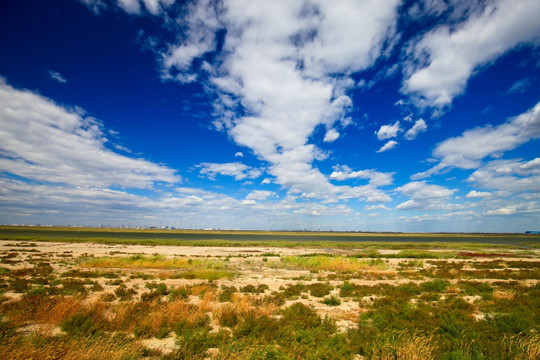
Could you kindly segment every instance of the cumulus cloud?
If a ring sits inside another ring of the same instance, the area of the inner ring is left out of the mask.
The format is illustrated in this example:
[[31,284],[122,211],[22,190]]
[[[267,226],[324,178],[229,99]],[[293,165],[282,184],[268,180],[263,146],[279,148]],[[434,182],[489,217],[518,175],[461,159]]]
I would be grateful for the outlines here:
[[345,180],[354,179],[365,179],[369,180],[369,183],[378,187],[381,186],[391,185],[393,182],[393,177],[394,173],[386,173],[380,172],[373,170],[368,170],[352,171],[349,167],[345,166],[336,166],[334,172],[330,175],[330,179],[341,181]]
[[[182,21],[186,23],[185,41],[177,44],[170,44],[165,52],[161,53],[162,78],[166,80],[176,80],[185,83],[194,82],[198,77],[198,73],[203,69],[210,65],[201,59],[207,53],[214,51],[217,43],[216,36],[216,32],[223,26],[218,17],[219,10],[216,6],[216,2],[209,0],[200,0],[187,4],[184,13],[186,14]],[[194,60],[201,60],[198,66],[193,65]]]
[[3,171],[29,180],[85,187],[102,187],[119,186],[129,188],[152,188],[155,182],[177,183],[182,179],[172,169],[143,159],[133,158],[118,154],[105,146],[108,142],[100,122],[86,115],[81,110],[77,111],[63,107],[44,97],[26,90],[16,89],[0,80],[0,167]]
[[376,133],[378,139],[380,140],[384,140],[396,137],[402,130],[400,126],[400,122],[398,121],[392,125],[385,125],[381,126],[379,130]]
[[[215,103],[216,113],[223,115],[214,122],[217,128],[228,132],[237,144],[250,148],[255,155],[269,164],[267,171],[275,177],[275,182],[295,193],[323,198],[330,194],[346,193],[328,182],[328,178],[312,165],[313,161],[327,156],[309,141],[315,129],[322,125],[329,129],[337,122],[342,126],[350,124],[347,113],[353,106],[346,92],[355,85],[349,75],[369,67],[380,57],[387,37],[392,34],[396,23],[397,0],[381,2],[375,0],[358,2],[349,0],[335,2],[319,1],[303,2],[280,1],[262,2],[224,1],[222,10],[211,6],[212,2],[202,0],[194,3],[185,13],[186,35],[179,43],[171,45],[163,55],[163,65],[166,76],[185,82],[193,81],[200,72],[193,71],[204,55],[216,51],[216,31],[226,28],[225,41],[218,61],[205,64],[208,89],[218,95]],[[329,142],[337,140],[338,132],[334,129],[327,132],[323,141]]]
[[483,198],[492,196],[492,193],[488,192],[485,192],[473,190],[468,193],[467,192],[466,198]]
[[265,200],[270,197],[274,195],[275,195],[275,193],[271,191],[254,190],[246,196],[245,200],[251,200],[260,201]]
[[382,204],[377,204],[379,205],[370,205],[365,207],[365,210],[371,211],[376,210],[389,210],[391,209]]
[[407,140],[411,140],[415,139],[420,132],[426,131],[427,127],[426,122],[422,119],[418,119],[415,123],[405,134],[404,136]]
[[437,145],[432,155],[439,160],[438,164],[427,171],[413,175],[412,179],[418,179],[430,176],[440,172],[445,169],[455,167],[465,169],[474,169],[480,167],[482,160],[489,156],[497,158],[501,156],[505,151],[511,150],[531,140],[540,138],[540,101],[532,109],[497,126],[493,126],[489,125],[465,131],[461,136],[448,139]]
[[540,192],[540,157],[530,161],[510,160],[496,160],[489,162],[471,174],[467,180],[473,183],[477,186],[486,189],[493,189],[508,192],[515,194],[525,192],[532,192],[536,193]]
[[221,174],[219,175],[233,176],[237,180],[250,179],[254,179],[258,177],[262,174],[261,170],[253,168],[244,164],[239,162],[223,163],[210,163],[205,162],[196,166],[201,168],[200,174],[205,175],[210,179],[215,180],[216,175]]
[[323,140],[325,142],[333,142],[339,138],[340,134],[334,129],[331,129],[326,132],[326,133]]
[[410,198],[410,199],[396,206],[396,209],[401,210],[411,210],[415,209],[430,210],[447,210],[454,207],[446,202],[458,189],[451,189],[438,185],[429,184],[424,181],[414,181],[406,184],[395,189],[397,191]]
[[392,149],[398,145],[398,142],[394,140],[390,140],[381,147],[377,152],[378,153],[384,152]]
[[235,155],[235,157],[243,157],[244,156],[242,152],[236,152]]
[[489,2],[481,12],[472,14],[464,21],[457,25],[444,25],[437,27],[425,34],[415,43],[411,47],[407,55],[411,60],[405,67],[405,78],[401,92],[411,95],[418,105],[424,105],[438,107],[443,107],[450,104],[454,98],[463,92],[469,79],[479,67],[492,61],[520,44],[531,43],[537,44],[540,37],[540,24],[537,20],[540,16],[540,2],[533,0],[500,0]]

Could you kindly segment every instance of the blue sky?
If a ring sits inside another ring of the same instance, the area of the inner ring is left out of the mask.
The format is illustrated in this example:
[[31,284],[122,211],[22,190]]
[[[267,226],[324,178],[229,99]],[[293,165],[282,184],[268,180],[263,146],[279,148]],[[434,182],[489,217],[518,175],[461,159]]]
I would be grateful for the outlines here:
[[170,226],[186,228],[402,231],[515,232],[538,229],[540,222],[540,2],[536,0],[300,1],[201,0],[197,1],[152,0],[16,0],[0,4],[0,223]]

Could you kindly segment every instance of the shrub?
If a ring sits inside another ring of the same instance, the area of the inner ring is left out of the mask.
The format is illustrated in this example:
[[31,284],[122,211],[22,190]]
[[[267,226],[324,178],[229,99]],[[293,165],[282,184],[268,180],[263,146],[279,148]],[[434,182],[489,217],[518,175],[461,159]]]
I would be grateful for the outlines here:
[[133,335],[137,338],[148,338],[152,336],[152,330],[149,324],[141,324],[136,326],[133,330]]
[[60,324],[60,328],[71,335],[87,336],[94,335],[98,334],[99,330],[98,326],[94,322],[90,314],[86,313],[76,313],[71,317],[64,321]]
[[341,304],[341,300],[338,298],[334,296],[328,296],[330,297],[326,297],[323,301],[323,303],[329,306],[338,306]]
[[448,282],[441,279],[434,279],[434,280],[422,283],[420,285],[423,290],[431,292],[443,292],[447,288],[449,284]]
[[249,284],[239,289],[242,291],[240,292],[249,293],[253,293],[258,294],[266,292],[264,291],[270,288],[265,284],[260,284],[257,286],[251,285],[253,284]]
[[231,328],[235,327],[239,321],[239,315],[235,307],[231,305],[229,305],[221,308],[217,315],[218,321],[221,326],[225,326]]
[[237,292],[237,288],[233,287],[222,286],[222,290],[218,298],[219,302],[232,302],[233,294]]
[[316,283],[306,286],[306,288],[309,289],[311,295],[315,297],[323,297],[329,294],[332,289],[333,291],[333,286],[327,283]]
[[347,281],[345,281],[340,288],[340,297],[352,297],[354,294],[355,286],[349,282]]

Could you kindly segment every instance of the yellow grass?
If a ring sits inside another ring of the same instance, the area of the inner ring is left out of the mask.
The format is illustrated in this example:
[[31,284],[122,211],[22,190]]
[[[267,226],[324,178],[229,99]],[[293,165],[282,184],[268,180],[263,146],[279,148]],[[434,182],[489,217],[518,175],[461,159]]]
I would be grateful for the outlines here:
[[[137,358],[142,351],[142,347],[134,343],[130,342],[121,341],[105,337],[97,339],[54,337],[36,337],[32,336],[27,338],[21,336],[12,338],[6,342],[2,342],[0,346],[0,358],[13,360],[24,359],[52,359],[75,360],[97,360],[102,359],[119,360],[131,358]],[[35,339],[40,341],[32,341]]]
[[224,262],[216,260],[204,259],[168,258],[162,255],[144,256],[138,255],[127,257],[102,257],[88,260],[79,265],[84,268],[113,268],[136,269],[223,269],[226,267]]
[[409,360],[427,360],[434,359],[435,346],[433,344],[432,340],[433,336],[426,337],[419,335],[410,335],[405,332],[403,332],[394,337],[392,337],[379,344],[373,355],[372,360],[388,360],[392,359]]
[[354,272],[362,270],[381,270],[386,268],[385,263],[379,260],[363,260],[341,256],[335,256],[315,255],[313,256],[289,256],[281,258],[281,262],[287,267],[314,271],[325,271],[348,272]]

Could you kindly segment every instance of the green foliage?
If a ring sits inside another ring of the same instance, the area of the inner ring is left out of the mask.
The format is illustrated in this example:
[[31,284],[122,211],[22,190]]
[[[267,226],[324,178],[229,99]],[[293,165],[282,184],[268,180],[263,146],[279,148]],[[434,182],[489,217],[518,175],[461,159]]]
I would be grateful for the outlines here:
[[152,335],[152,330],[148,324],[141,324],[136,326],[133,330],[133,335],[137,338],[150,338],[153,334]]
[[219,302],[231,302],[233,297],[233,294],[237,292],[238,291],[234,286],[230,287],[226,286],[222,286],[222,290],[220,293],[218,298]]
[[61,329],[71,335],[76,336],[89,336],[96,335],[100,333],[100,329],[94,322],[90,314],[86,313],[76,313],[71,317],[60,324]]
[[441,293],[445,291],[449,284],[448,282],[440,279],[436,279],[431,281],[425,282],[420,285],[423,290],[425,291],[436,292]]
[[241,292],[246,293],[250,293],[259,294],[263,293],[270,288],[265,284],[260,284],[257,286],[250,284],[248,284],[240,289]]
[[129,300],[131,299],[133,295],[137,294],[137,293],[133,288],[129,288],[129,289],[124,285],[123,284],[116,288],[114,293],[119,299],[124,301]]
[[338,306],[341,304],[341,300],[337,297],[333,296],[329,296],[329,297],[324,298],[323,303],[329,306]]
[[310,291],[310,294],[315,297],[323,297],[329,294],[334,288],[333,286],[327,283],[314,283],[309,285],[308,286],[307,284],[306,289]]

